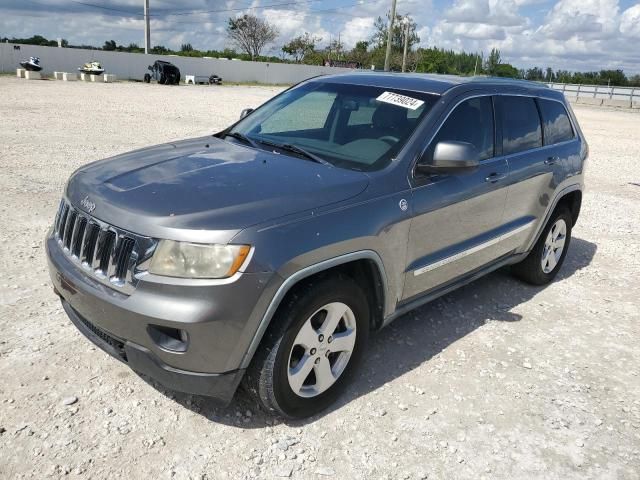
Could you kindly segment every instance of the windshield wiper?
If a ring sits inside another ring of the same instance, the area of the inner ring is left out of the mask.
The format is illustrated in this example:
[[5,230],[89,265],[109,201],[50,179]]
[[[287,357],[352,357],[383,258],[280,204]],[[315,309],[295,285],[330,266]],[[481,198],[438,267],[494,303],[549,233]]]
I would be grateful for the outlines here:
[[244,142],[250,145],[255,148],[259,148],[259,147],[255,141],[243,134],[239,132],[235,131],[231,132],[224,133],[224,137],[231,137]]
[[302,148],[295,145],[289,144],[281,144],[267,140],[260,139],[258,141],[259,143],[290,152],[295,153],[315,162],[325,165],[331,165],[331,163],[324,159]]

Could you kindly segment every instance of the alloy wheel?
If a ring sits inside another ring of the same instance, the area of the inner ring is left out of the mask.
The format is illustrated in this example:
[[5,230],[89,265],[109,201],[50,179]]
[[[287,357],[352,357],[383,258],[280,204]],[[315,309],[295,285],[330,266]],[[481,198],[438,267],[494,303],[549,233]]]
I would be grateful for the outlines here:
[[355,346],[356,336],[356,321],[354,313],[346,304],[339,302],[333,302],[321,307],[306,320],[298,332],[289,355],[288,370],[288,377],[289,385],[294,393],[300,397],[309,398],[317,396],[329,389],[338,379],[342,374],[347,366]]
[[560,218],[553,225],[546,238],[542,253],[541,263],[542,269],[545,274],[552,272],[560,260],[564,249],[567,231],[567,225],[564,219]]

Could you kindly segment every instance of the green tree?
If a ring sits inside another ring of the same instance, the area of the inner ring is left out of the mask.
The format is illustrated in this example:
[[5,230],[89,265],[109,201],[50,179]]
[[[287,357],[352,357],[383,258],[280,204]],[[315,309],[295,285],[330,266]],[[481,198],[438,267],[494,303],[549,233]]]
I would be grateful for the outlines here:
[[117,45],[115,41],[113,40],[108,40],[107,42],[106,40],[102,48],[102,49],[106,51],[114,51],[117,49]]
[[[392,49],[403,50],[404,44],[404,36],[407,28],[403,22],[405,18],[409,24],[409,49],[420,42],[420,38],[417,34],[417,24],[412,18],[407,15],[396,14],[396,18],[394,22],[391,38]],[[386,19],[379,17],[375,20],[374,25],[375,30],[370,41],[378,48],[386,48],[390,13],[387,12]]]
[[302,63],[307,55],[315,51],[316,44],[322,40],[321,37],[314,36],[307,32],[304,33],[304,34],[294,38],[282,47],[282,51],[293,58],[295,63]]
[[182,44],[180,50],[182,52],[190,52],[194,50],[191,44],[189,43],[184,43],[186,44]]
[[158,46],[153,46],[152,50],[151,48],[151,53],[156,54],[168,54],[172,53],[170,50],[165,47],[161,45],[156,45]]
[[231,41],[250,56],[252,60],[256,60],[265,46],[275,40],[279,33],[278,29],[273,25],[269,24],[266,20],[262,19],[250,14],[246,14],[240,17],[229,18],[227,26],[227,36]]

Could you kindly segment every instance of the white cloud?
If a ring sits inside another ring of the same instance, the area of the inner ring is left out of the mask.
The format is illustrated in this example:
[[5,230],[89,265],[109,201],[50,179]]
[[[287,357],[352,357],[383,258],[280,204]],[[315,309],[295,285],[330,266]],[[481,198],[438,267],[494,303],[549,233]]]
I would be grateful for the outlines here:
[[347,21],[342,29],[341,40],[344,44],[346,48],[352,48],[355,44],[357,42],[361,40],[368,40],[373,33],[375,17],[363,17],[361,18],[353,18]]
[[452,7],[445,12],[445,20],[451,22],[474,23],[482,23],[494,26],[514,26],[526,24],[527,20],[518,14],[518,6],[514,0],[456,0]]
[[620,27],[620,32],[624,35],[631,38],[640,38],[640,3],[623,12],[621,16]]
[[546,24],[541,27],[541,32],[546,36],[558,40],[566,40],[574,36],[584,39],[604,39],[616,34],[619,22],[618,15],[619,8],[617,0],[559,0],[546,17]]

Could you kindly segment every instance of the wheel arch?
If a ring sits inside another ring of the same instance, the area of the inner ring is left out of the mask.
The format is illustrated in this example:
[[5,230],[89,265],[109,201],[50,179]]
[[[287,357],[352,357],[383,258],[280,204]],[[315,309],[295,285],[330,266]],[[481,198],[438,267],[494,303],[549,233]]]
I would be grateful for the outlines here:
[[288,295],[303,281],[315,276],[323,276],[340,273],[348,275],[361,285],[366,285],[365,290],[372,312],[371,325],[372,329],[381,328],[383,322],[388,300],[387,279],[383,263],[379,255],[371,250],[363,250],[338,256],[306,267],[287,277],[277,290],[259,324],[255,334],[243,358],[240,368],[247,368],[260,344],[265,333],[278,309]]
[[573,225],[575,225],[581,209],[582,193],[581,185],[575,184],[562,189],[555,197],[544,218],[544,221],[540,222],[536,233],[527,247],[526,251],[529,252],[538,240],[548,221],[558,209],[565,206],[570,210],[572,217]]
[[554,211],[562,206],[566,206],[571,213],[572,219],[572,224],[575,225],[578,219],[581,210],[582,194],[582,190],[573,190],[563,195],[558,201],[554,210]]

